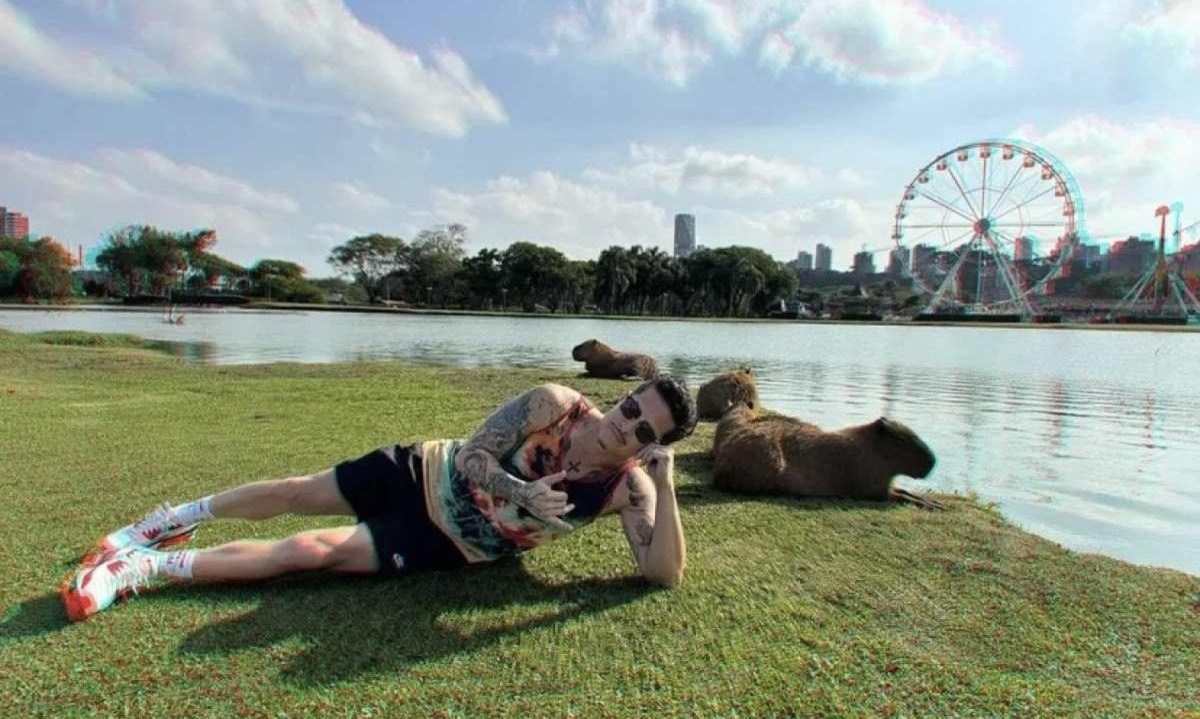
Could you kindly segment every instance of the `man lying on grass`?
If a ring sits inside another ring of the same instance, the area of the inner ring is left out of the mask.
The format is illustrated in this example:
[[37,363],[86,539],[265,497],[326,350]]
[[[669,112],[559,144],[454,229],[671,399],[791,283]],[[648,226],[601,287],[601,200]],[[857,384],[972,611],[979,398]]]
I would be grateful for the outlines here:
[[[300,570],[398,575],[417,570],[454,568],[519,553],[559,537],[603,515],[617,512],[642,576],[654,583],[675,587],[682,579],[686,550],[673,487],[673,454],[668,445],[691,434],[697,421],[694,403],[684,383],[663,375],[644,382],[603,415],[578,391],[546,383],[500,406],[470,440],[425,441],[408,446],[388,446],[316,474],[247,484],[176,507],[164,504],[140,521],[108,534],[61,591],[69,618],[80,621],[162,577],[172,580],[206,582],[261,580]],[[199,523],[211,519],[265,519],[283,514],[355,516],[358,524],[303,532],[281,540],[233,542],[204,550],[164,550],[191,539]]]

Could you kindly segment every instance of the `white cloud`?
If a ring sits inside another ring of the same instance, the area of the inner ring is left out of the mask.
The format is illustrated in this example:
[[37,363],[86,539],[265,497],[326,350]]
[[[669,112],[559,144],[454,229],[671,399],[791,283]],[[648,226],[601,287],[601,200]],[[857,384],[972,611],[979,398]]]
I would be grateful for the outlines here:
[[118,74],[108,63],[93,54],[48,37],[34,26],[32,22],[5,0],[0,0],[0,55],[3,59],[3,68],[26,78],[47,83],[71,94],[113,100],[123,100],[142,97],[143,93],[136,84]]
[[844,198],[834,198],[797,208],[779,210],[765,214],[746,216],[746,224],[774,238],[819,241],[862,241],[868,238],[872,223],[869,218],[867,211],[858,200]]
[[612,171],[589,169],[584,172],[584,178],[597,183],[646,191],[657,191],[676,195],[685,190],[732,197],[769,196],[808,185],[821,174],[815,169],[789,162],[742,153],[730,153],[690,146],[674,158],[666,152],[652,146],[635,144],[630,147],[630,164]]
[[1034,142],[1059,158],[1076,179],[1084,199],[1086,229],[1094,236],[1108,238],[1157,230],[1153,214],[1156,207],[1181,200],[1185,203],[1184,218],[1200,219],[1200,183],[1194,169],[1200,166],[1200,125],[1192,121],[1167,118],[1138,122],[1121,123],[1091,114],[1070,120],[1056,127],[1044,130],[1032,125],[1024,125],[1013,132],[1014,137]]
[[[216,4],[205,0],[112,0],[106,3],[82,2],[86,15],[100,25],[91,53],[97,60],[89,66],[82,52],[68,53],[33,30],[34,43],[20,54],[26,66],[40,68],[36,74],[60,85],[74,81],[82,89],[94,83],[112,95],[175,89],[198,91],[262,107],[337,115],[373,126],[406,125],[434,134],[454,137],[464,135],[473,124],[506,122],[502,103],[475,77],[463,58],[448,48],[435,49],[427,61],[411,50],[397,46],[378,30],[362,23],[340,0],[227,0]],[[4,0],[0,0],[0,29],[15,16]],[[81,67],[91,67],[92,74],[74,79]]]
[[1173,55],[1183,69],[1200,67],[1200,3],[1193,0],[1165,0],[1150,7],[1138,4],[1131,20],[1125,27],[1127,37],[1143,42],[1155,50],[1164,50]]
[[1001,66],[1007,64],[1007,52],[999,44],[960,23],[952,14],[935,12],[918,0],[761,0],[739,3],[716,0],[605,0],[576,5],[553,19],[550,26],[551,40],[543,56],[554,57],[573,52],[596,61],[622,63],[683,88],[700,69],[719,57],[738,57],[754,45],[761,65],[777,72],[796,66],[812,67],[842,80],[870,84],[917,84],[980,63]]
[[110,148],[100,150],[95,154],[98,164],[117,175],[140,186],[161,189],[169,188],[182,194],[213,198],[238,204],[246,209],[285,213],[296,213],[298,208],[296,201],[284,193],[259,190],[242,181],[216,173],[196,165],[177,162],[160,153],[145,149],[123,150]]
[[837,175],[839,180],[849,186],[858,187],[864,187],[873,183],[866,174],[851,168],[842,168]]
[[335,198],[343,206],[354,210],[366,212],[376,212],[389,208],[392,203],[385,198],[371,191],[358,183],[338,182],[331,186]]
[[1004,52],[986,38],[962,24],[952,15],[935,12],[917,0],[810,0],[792,21],[775,32],[763,46],[760,58],[764,64],[777,71],[801,64],[829,73],[841,81],[852,81],[867,84],[912,84],[924,82],[977,63],[1001,66],[1006,62]]
[[459,221],[471,227],[473,237],[485,244],[505,246],[514,240],[526,240],[555,246],[574,258],[593,258],[605,247],[611,244],[667,245],[670,241],[670,231],[665,210],[649,202],[625,198],[611,191],[566,180],[549,171],[538,171],[523,179],[505,175],[491,181],[483,191],[473,193],[439,190],[433,193],[439,217],[446,222]]
[[[208,227],[218,229],[218,253],[240,262],[248,262],[269,251],[287,257],[289,248],[282,245],[287,235],[279,232],[279,222],[296,213],[296,203],[284,194],[256,189],[244,182],[194,166],[178,163],[150,151],[101,151],[89,162],[51,157],[16,148],[0,147],[0,192],[13,207],[27,208],[36,234],[50,234],[69,245],[82,244],[90,246],[111,230],[130,223],[146,223],[177,231]],[[177,168],[183,176],[173,181],[165,176],[165,168]],[[185,181],[189,177],[200,180],[193,188]]]
[[313,227],[308,236],[311,238],[334,244],[340,244],[356,236],[367,234],[355,228],[337,223],[319,223]]

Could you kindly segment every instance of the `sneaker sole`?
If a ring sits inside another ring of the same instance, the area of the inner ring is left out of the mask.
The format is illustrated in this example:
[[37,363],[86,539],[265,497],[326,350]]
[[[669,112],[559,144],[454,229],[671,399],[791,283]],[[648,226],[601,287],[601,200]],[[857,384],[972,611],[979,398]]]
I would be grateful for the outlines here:
[[68,618],[72,622],[80,622],[99,612],[93,602],[86,596],[74,591],[72,586],[74,577],[73,576],[66,579],[60,586],[59,594]]
[[199,526],[194,524],[163,535],[155,541],[147,545],[128,545],[118,546],[108,543],[107,537],[99,541],[96,548],[85,555],[83,564],[91,564],[97,556],[131,546],[144,546],[148,548],[160,550],[186,543],[193,539]]

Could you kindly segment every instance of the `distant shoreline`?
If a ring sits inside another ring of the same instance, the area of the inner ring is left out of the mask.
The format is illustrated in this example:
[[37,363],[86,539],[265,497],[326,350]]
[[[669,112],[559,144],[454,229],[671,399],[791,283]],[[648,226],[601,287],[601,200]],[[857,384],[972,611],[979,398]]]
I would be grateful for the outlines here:
[[[498,311],[350,305],[257,302],[245,305],[224,307],[177,305],[182,314],[244,313],[290,311],[369,313],[395,315],[426,315],[561,319],[615,320],[662,322],[666,321],[732,323],[872,326],[903,327],[961,327],[1007,329],[1075,330],[1162,332],[1200,332],[1200,325],[1149,325],[1104,323],[1098,324],[1073,322],[1051,323],[1016,322],[920,322],[909,320],[863,320],[649,316],[533,313]],[[164,306],[134,306],[119,304],[34,304],[0,303],[0,310],[31,311],[89,311],[163,313]]]

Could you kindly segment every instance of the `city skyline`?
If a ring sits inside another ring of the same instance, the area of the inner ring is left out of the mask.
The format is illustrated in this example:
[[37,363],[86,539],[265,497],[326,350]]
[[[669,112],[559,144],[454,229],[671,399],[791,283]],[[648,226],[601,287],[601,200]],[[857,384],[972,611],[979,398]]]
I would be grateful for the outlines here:
[[[704,246],[751,245],[790,261],[799,243],[830,246],[837,267],[848,267],[860,248],[887,249],[891,217],[905,184],[931,159],[966,141],[1010,137],[1036,142],[1060,158],[1080,184],[1088,232],[1101,244],[1152,230],[1154,207],[1181,199],[1186,217],[1200,217],[1200,127],[1193,119],[1200,54],[1200,4],[1119,1],[978,5],[962,2],[800,0],[738,5],[702,0],[632,4],[619,0],[565,5],[544,0],[485,7],[459,0],[405,7],[377,0],[316,0],[301,6],[274,0],[238,5],[0,0],[0,38],[7,38],[0,91],[21,101],[22,112],[0,116],[0,199],[32,218],[32,231],[88,248],[123,223],[147,223],[180,231],[208,225],[218,230],[218,252],[243,265],[265,257],[291,258],[323,276],[327,250],[357,234],[378,231],[409,238],[432,225],[461,221],[470,228],[469,252],[525,239],[559,247],[572,258],[595,257],[608,244],[653,246],[672,251],[672,216],[681,209],[697,218]],[[1057,42],[1042,43],[1026,27],[1055,27]]]

